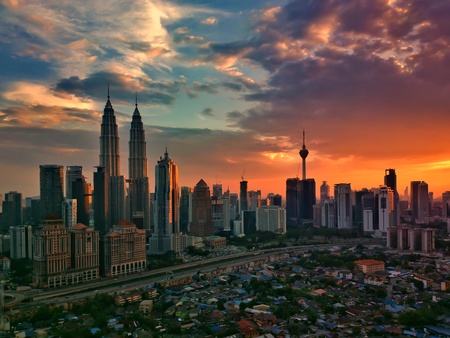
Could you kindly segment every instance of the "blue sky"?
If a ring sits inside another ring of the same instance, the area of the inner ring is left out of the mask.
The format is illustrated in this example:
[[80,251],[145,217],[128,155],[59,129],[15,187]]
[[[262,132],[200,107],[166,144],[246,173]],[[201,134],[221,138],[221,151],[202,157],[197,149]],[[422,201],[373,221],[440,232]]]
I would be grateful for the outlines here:
[[428,1],[289,0],[179,1],[36,1],[6,0],[0,2],[0,126],[2,137],[0,141],[0,193],[17,189],[27,196],[38,195],[39,164],[82,165],[88,181],[92,182],[92,169],[98,162],[100,125],[108,82],[119,125],[121,141],[122,172],[127,175],[128,137],[136,92],[146,131],[150,179],[153,185],[153,167],[167,145],[171,159],[179,165],[180,185],[194,186],[201,178],[211,185],[218,182],[236,192],[243,170],[251,190],[284,194],[286,178],[297,176],[302,129],[306,129],[309,154],[307,176],[315,178],[318,185],[325,179],[331,184],[350,182],[354,188],[375,187],[383,183],[384,168],[396,168],[400,191],[412,180],[426,180],[436,195],[448,189],[449,159],[447,128],[450,122],[450,47],[450,3],[444,0]]

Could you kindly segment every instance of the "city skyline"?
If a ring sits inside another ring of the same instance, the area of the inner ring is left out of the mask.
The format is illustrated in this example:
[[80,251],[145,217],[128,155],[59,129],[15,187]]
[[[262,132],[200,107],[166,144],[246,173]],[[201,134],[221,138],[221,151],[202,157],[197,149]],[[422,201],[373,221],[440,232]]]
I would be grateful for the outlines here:
[[[449,107],[450,32],[446,18],[450,12],[450,4],[445,1],[421,2],[384,1],[314,2],[296,0],[274,1],[137,1],[128,5],[112,0],[75,7],[69,1],[28,2],[10,0],[0,5],[4,36],[1,42],[0,128],[3,137],[0,143],[0,193],[18,190],[24,197],[39,195],[39,165],[52,164],[67,166],[81,165],[88,182],[93,183],[93,173],[97,165],[101,118],[109,82],[111,100],[115,110],[119,129],[122,175],[129,177],[127,169],[129,124],[133,113],[136,92],[145,132],[148,165],[152,168],[166,147],[179,168],[179,185],[193,187],[202,178],[210,187],[217,182],[237,193],[244,171],[249,190],[261,189],[264,196],[271,192],[286,196],[286,178],[301,177],[302,130],[306,130],[307,177],[330,184],[351,183],[352,190],[382,186],[385,168],[395,168],[399,194],[414,181],[425,181],[436,198],[450,188],[449,171],[450,164],[445,127],[450,121]],[[150,192],[156,183],[152,173],[149,177]]]

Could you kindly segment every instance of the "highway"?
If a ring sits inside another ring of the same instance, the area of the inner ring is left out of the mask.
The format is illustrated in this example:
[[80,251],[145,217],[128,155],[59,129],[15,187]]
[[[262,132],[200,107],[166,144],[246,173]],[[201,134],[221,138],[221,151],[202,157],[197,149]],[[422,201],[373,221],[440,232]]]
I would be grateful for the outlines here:
[[[334,244],[325,244],[321,245],[308,245],[252,251],[207,259],[149,271],[142,272],[114,278],[102,278],[94,281],[62,287],[28,295],[23,298],[17,298],[5,305],[16,309],[33,306],[37,304],[61,303],[69,301],[74,301],[88,297],[92,297],[99,293],[111,293],[121,291],[126,291],[144,287],[148,285],[152,285],[157,282],[165,282],[169,276],[174,279],[178,279],[194,275],[198,271],[204,273],[229,267],[241,265],[267,257],[274,257],[281,254],[296,252],[302,252],[310,250],[326,250],[336,245]],[[24,298],[28,298],[29,302],[22,302]]]

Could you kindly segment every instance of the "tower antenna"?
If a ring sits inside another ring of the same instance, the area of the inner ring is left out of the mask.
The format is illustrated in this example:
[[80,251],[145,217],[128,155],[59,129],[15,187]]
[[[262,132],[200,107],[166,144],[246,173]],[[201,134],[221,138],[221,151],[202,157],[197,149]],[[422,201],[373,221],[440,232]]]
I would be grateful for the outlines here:
[[309,152],[306,147],[305,144],[305,132],[303,129],[303,144],[301,149],[299,152],[300,156],[302,159],[302,179],[305,180],[306,180],[306,157],[308,156]]

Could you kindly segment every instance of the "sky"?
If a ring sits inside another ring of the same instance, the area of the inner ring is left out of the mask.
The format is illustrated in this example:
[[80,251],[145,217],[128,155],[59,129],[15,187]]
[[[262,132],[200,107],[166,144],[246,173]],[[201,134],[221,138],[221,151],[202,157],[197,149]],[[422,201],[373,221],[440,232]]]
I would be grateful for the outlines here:
[[301,176],[299,151],[302,145],[302,130],[306,132],[307,178],[315,178],[317,187],[325,180],[331,187],[338,183],[351,183],[353,190],[382,186],[385,168],[396,169],[399,194],[414,180],[425,180],[436,197],[450,188],[450,19],[450,1],[444,0],[140,0],[134,1],[0,0],[0,193],[16,190],[27,196],[39,195],[39,164],[81,165],[88,182],[92,182],[94,166],[98,165],[100,125],[109,82],[111,100],[119,125],[122,173],[127,177],[129,131],[136,93],[145,128],[150,182],[154,186],[154,166],[167,147],[170,156],[179,167],[179,186],[194,186],[202,178],[210,185],[219,183],[237,193],[241,177],[248,181],[249,190],[261,189],[264,197],[271,192],[285,195],[287,178]]

